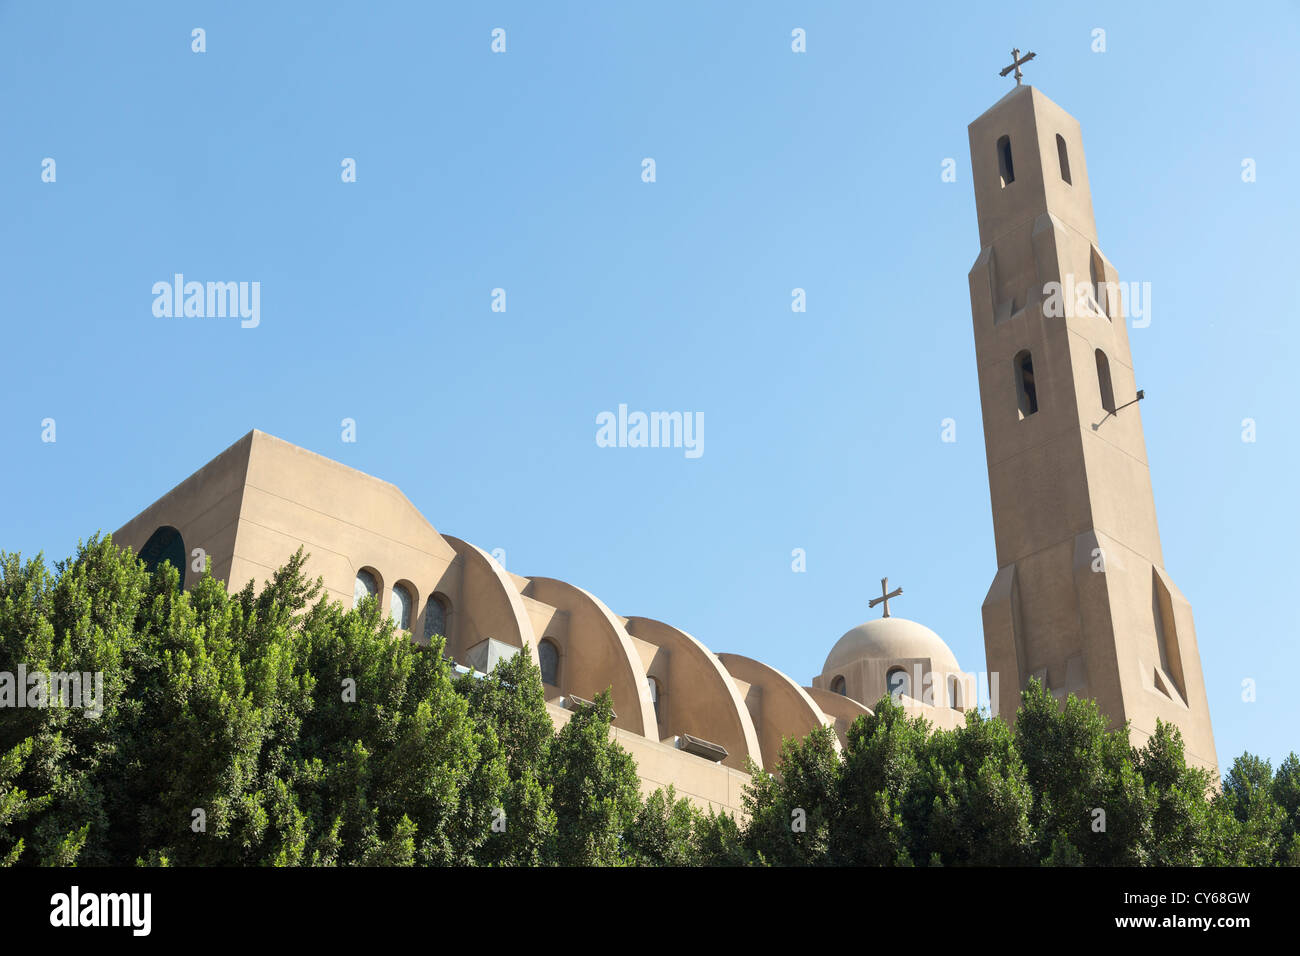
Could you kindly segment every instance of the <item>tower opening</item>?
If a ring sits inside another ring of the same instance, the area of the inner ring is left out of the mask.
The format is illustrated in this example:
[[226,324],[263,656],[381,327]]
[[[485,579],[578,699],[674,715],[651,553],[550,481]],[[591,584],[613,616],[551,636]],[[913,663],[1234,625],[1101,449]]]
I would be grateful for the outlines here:
[[1110,320],[1109,299],[1104,264],[1098,251],[1095,247],[1091,249],[1089,262],[1090,270],[1090,278],[1095,302],[1102,315]]
[[1108,360],[1105,354],[1101,349],[1096,349],[1095,356],[1100,396],[1102,407],[1108,412],[1113,414],[1116,410],[1111,377]]
[[1023,350],[1015,356],[1013,361],[1016,383],[1019,416],[1022,420],[1038,411],[1038,404],[1031,353],[1027,350]]
[[1056,140],[1060,170],[1062,180],[1068,184],[1072,184],[1067,148],[1064,138],[1060,134],[1056,134]]
[[1014,181],[1014,172],[1009,135],[1003,135],[997,142],[997,149],[999,169],[1001,180],[1001,186],[1004,187]]

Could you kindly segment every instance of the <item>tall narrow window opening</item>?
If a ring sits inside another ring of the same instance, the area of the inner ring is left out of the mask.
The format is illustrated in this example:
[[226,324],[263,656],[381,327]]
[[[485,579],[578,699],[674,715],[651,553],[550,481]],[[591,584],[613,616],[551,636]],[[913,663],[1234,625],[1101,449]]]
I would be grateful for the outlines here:
[[1026,349],[1018,353],[1013,361],[1015,373],[1019,416],[1022,420],[1038,411],[1038,401],[1031,353]]
[[1094,295],[1094,300],[1099,310],[1106,318],[1110,320],[1109,298],[1104,263],[1095,248],[1090,252],[1090,278]]
[[1116,408],[1108,359],[1102,350],[1096,349],[1095,355],[1100,396],[1102,406],[1108,413],[1114,413]]
[[1072,184],[1067,148],[1064,138],[1060,134],[1056,134],[1056,140],[1060,170],[1062,180],[1068,184]]
[[1003,135],[997,142],[997,149],[1001,186],[1004,187],[1014,181],[1014,171],[1009,136]]

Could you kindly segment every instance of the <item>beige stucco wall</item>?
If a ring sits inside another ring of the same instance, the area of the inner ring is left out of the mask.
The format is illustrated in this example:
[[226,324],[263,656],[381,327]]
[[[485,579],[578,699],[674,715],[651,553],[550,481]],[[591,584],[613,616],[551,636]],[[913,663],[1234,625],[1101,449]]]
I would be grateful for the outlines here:
[[232,581],[232,565],[250,451],[254,432],[236,442],[126,523],[112,535],[118,547],[128,547],[138,553],[156,529],[162,526],[174,526],[182,535],[188,564],[185,577],[187,587],[200,577],[193,571],[194,549],[201,548],[211,560],[212,573],[223,580]]
[[[610,736],[636,760],[643,796],[671,784],[679,797],[686,797],[703,810],[713,809],[740,817],[743,813],[742,802],[743,790],[750,780],[749,775],[741,770],[682,751],[668,743],[650,740],[638,734],[614,727]],[[558,730],[572,717],[571,712],[555,704],[548,704],[548,709]]]

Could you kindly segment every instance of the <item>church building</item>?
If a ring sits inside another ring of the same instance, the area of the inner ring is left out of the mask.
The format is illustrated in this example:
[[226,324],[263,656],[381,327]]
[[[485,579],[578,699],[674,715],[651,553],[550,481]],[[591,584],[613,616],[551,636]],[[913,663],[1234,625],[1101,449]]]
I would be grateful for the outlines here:
[[[1128,341],[1113,267],[1099,249],[1078,122],[1018,77],[1016,87],[969,126],[981,250],[969,278],[996,545],[996,570],[982,612],[993,711],[1013,720],[1021,689],[1036,676],[1055,694],[1094,697],[1114,725],[1130,720],[1135,744],[1154,731],[1156,717],[1180,726],[1191,762],[1215,769],[1217,763],[1190,606],[1164,570]],[[418,643],[440,634],[459,671],[485,673],[504,657],[525,652],[542,671],[548,710],[558,727],[605,688],[613,690],[615,738],[633,755],[645,790],[670,784],[701,805],[740,812],[746,761],[775,770],[783,737],[802,737],[818,726],[834,726],[841,743],[848,726],[886,693],[939,728],[958,727],[978,701],[976,676],[963,670],[941,637],[922,624],[890,615],[888,583],[882,580],[881,616],[853,627],[831,646],[821,673],[803,683],[750,656],[715,650],[673,624],[612,609],[576,583],[509,572],[479,546],[438,532],[396,486],[254,429],[115,532],[115,543],[134,548],[151,567],[168,559],[192,585],[194,557],[208,556],[214,574],[234,590],[266,579],[301,546],[311,555],[306,571],[323,579],[328,597],[349,606],[372,595]],[[1087,294],[1058,311],[1048,290],[1054,283],[1083,285]]]

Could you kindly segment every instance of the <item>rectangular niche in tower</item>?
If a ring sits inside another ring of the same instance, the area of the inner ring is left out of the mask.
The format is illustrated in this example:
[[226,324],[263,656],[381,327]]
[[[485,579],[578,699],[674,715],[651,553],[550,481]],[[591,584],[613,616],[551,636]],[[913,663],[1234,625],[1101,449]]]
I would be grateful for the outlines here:
[[1159,662],[1154,678],[1156,687],[1172,698],[1186,705],[1186,695],[1178,636],[1171,596],[1157,571],[1152,568],[1152,607]]

